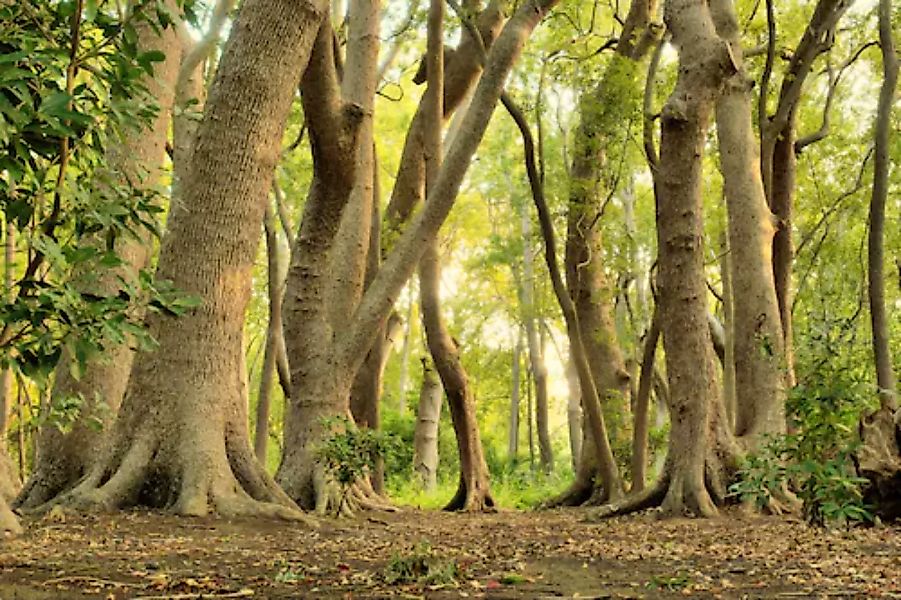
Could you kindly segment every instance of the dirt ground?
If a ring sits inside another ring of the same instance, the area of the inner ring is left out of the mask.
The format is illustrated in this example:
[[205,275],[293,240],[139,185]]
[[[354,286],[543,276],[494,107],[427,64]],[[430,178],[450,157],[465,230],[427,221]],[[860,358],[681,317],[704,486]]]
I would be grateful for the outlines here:
[[353,520],[323,520],[318,529],[275,521],[192,519],[142,512],[105,516],[70,516],[28,521],[25,536],[0,541],[0,599],[109,598],[179,599],[199,598],[626,598],[901,598],[901,526],[826,531],[810,528],[795,519],[733,515],[714,520],[658,520],[651,513],[589,524],[584,510],[456,514],[406,509],[396,513],[370,513]]

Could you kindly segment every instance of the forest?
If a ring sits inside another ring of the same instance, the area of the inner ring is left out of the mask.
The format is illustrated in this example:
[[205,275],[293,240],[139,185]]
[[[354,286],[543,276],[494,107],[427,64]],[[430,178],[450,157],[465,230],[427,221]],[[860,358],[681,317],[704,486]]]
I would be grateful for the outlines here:
[[901,415],[897,389],[901,336],[901,117],[898,86],[901,4],[881,0],[0,0],[0,195],[3,243],[0,334],[0,598],[432,598],[901,597]]

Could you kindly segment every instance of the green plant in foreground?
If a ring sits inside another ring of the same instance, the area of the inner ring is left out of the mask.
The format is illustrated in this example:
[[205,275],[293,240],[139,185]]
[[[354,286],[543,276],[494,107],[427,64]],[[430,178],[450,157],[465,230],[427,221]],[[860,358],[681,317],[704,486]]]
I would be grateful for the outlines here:
[[428,543],[423,542],[415,547],[410,553],[405,555],[393,554],[384,571],[384,578],[387,583],[392,584],[417,583],[429,585],[443,585],[455,583],[459,573],[459,567],[453,559],[446,559],[436,556]]
[[328,475],[341,490],[341,500],[336,508],[336,513],[340,511],[350,487],[357,481],[369,474],[378,459],[388,452],[393,444],[391,436],[383,432],[370,429],[357,428],[347,417],[323,418],[322,423],[324,427],[332,432],[317,450],[317,458],[324,467]]

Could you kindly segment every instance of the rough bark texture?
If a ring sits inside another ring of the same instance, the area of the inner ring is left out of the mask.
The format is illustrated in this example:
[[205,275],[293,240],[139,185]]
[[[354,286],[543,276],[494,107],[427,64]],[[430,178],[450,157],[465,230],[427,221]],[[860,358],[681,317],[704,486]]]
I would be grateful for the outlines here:
[[[453,204],[470,162],[487,127],[507,76],[534,28],[557,2],[553,0],[532,0],[521,6],[494,44],[485,70],[458,135],[452,144],[428,201],[397,241],[365,293],[351,321],[339,332],[333,332],[318,314],[322,309],[322,260],[337,232],[334,218],[330,219],[321,202],[308,202],[289,277],[286,311],[287,327],[308,333],[302,346],[291,353],[293,394],[286,421],[286,450],[278,477],[290,495],[306,502],[321,500],[324,507],[329,501],[311,451],[325,433],[318,424],[319,417],[346,413],[347,396],[353,375],[362,363],[376,333],[387,319],[400,292],[415,269],[428,243],[436,237]],[[329,163],[332,172],[340,174],[344,165]],[[314,188],[323,186],[314,180]],[[288,335],[289,343],[296,335]]]
[[442,403],[443,403],[441,383],[427,360],[423,359],[423,376],[417,412],[417,419],[414,434],[414,447],[413,470],[421,485],[424,490],[432,490],[437,487],[438,447],[438,434]]
[[571,462],[574,473],[578,472],[582,455],[583,435],[583,424],[581,402],[581,392],[576,369],[571,360],[567,362],[566,373],[568,390],[567,415],[568,436],[571,453]]
[[[109,426],[120,404],[127,385],[134,354],[127,343],[111,348],[101,357],[89,364],[79,379],[73,378],[70,367],[74,357],[65,352],[56,371],[52,395],[55,400],[78,395],[83,399],[77,419],[66,433],[53,424],[41,426],[38,439],[38,451],[33,471],[16,502],[18,506],[27,508],[40,505],[72,486],[87,472],[100,455],[103,433],[90,423],[95,419]],[[174,88],[180,61],[180,48],[174,25],[157,33],[149,22],[137,24],[138,36],[137,43],[142,52],[158,50],[166,54],[164,61],[154,64],[154,76],[145,78],[148,92],[157,102],[160,112],[144,130],[127,132],[121,145],[110,149],[106,157],[111,168],[123,182],[128,180],[138,187],[149,190],[159,185],[174,97]],[[105,274],[89,284],[93,293],[101,295],[116,294],[120,288],[118,277],[135,280],[138,271],[148,266],[152,244],[150,232],[144,232],[142,239],[120,238],[116,243],[116,252],[124,262],[123,266]],[[169,8],[175,10],[175,2],[169,2]]]
[[[575,305],[581,335],[596,387],[607,417],[624,416],[629,407],[630,377],[617,342],[615,325],[611,314],[614,292],[604,270],[600,220],[606,193],[601,177],[608,145],[613,143],[612,128],[622,126],[621,118],[629,118],[626,98],[637,97],[637,65],[659,34],[659,28],[651,23],[657,4],[655,0],[635,0],[631,5],[616,51],[604,76],[595,89],[583,98],[580,105],[580,124],[576,133],[574,156],[570,171],[570,184],[565,255],[567,289]],[[590,434],[585,437],[577,477],[570,491],[573,499],[590,497],[597,486],[602,497],[608,494],[598,476],[597,444]],[[582,404],[588,400],[583,392]]]
[[698,0],[667,0],[665,19],[679,53],[679,74],[676,85],[661,114],[661,147],[658,173],[657,224],[659,256],[660,313],[669,382],[671,423],[669,484],[662,505],[665,514],[691,513],[700,516],[713,516],[718,513],[705,481],[709,443],[708,427],[712,413],[719,401],[715,371],[712,365],[707,319],[703,242],[702,203],[702,160],[707,127],[721,83],[737,69],[728,47],[717,35],[706,3]]
[[716,121],[727,208],[731,273],[736,409],[736,435],[747,437],[752,444],[763,435],[777,435],[785,432],[785,376],[784,339],[773,274],[771,249],[774,231],[773,217],[767,206],[758,160],[759,154],[751,122],[751,82],[741,69],[740,33],[731,0],[713,0],[710,10],[719,36],[730,45],[732,56],[739,71],[725,82],[725,86],[716,103]]
[[265,204],[279,152],[279,145],[299,75],[306,68],[319,25],[328,10],[325,1],[247,0],[233,24],[196,138],[189,176],[183,182],[183,204],[174,207],[160,252],[158,278],[172,280],[176,287],[201,299],[201,305],[180,319],[151,314],[147,324],[159,344],[158,350],[138,356],[106,455],[71,494],[61,498],[72,505],[106,508],[135,504],[170,507],[178,514],[266,515],[299,518],[301,513],[255,460],[248,441],[246,405],[247,386],[243,350],[243,323]]
[[737,412],[735,386],[735,359],[734,296],[732,284],[732,271],[734,262],[730,254],[728,239],[728,234],[722,234],[720,247],[721,253],[720,268],[722,283],[723,311],[723,325],[725,337],[725,356],[723,372],[723,398],[729,427],[734,431],[735,427],[735,417]]
[[305,113],[309,124],[314,165],[314,176],[293,251],[285,298],[286,341],[291,369],[292,395],[285,417],[285,448],[277,478],[287,493],[303,507],[321,512],[340,510],[341,497],[326,480],[326,475],[315,458],[316,446],[328,433],[321,419],[327,416],[349,416],[349,394],[353,379],[352,371],[339,370],[330,347],[335,332],[329,305],[331,287],[328,280],[331,255],[343,213],[355,183],[355,171],[359,131],[363,120],[372,118],[359,106],[348,103],[341,98],[333,55],[333,37],[330,22],[324,21],[318,36],[309,67],[304,75],[301,86]]

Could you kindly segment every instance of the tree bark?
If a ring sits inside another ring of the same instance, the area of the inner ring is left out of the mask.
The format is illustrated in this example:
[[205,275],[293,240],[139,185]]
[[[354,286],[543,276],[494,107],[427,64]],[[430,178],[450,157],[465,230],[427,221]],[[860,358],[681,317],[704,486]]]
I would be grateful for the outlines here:
[[[638,108],[630,103],[636,97],[638,64],[660,34],[660,28],[651,23],[657,5],[656,0],[633,0],[615,54],[598,86],[582,98],[580,105],[580,123],[576,134],[574,156],[571,167],[565,255],[566,285],[574,304],[588,362],[603,409],[608,418],[629,412],[630,377],[617,342],[615,325],[611,313],[614,293],[604,270],[602,237],[599,223],[605,196],[601,176],[608,145],[613,143],[613,131]],[[569,503],[576,497],[604,500],[612,491],[603,489],[611,484],[599,476],[598,443],[596,435],[608,435],[610,431],[596,432],[592,425],[592,435],[586,436],[582,446],[579,473],[564,503]],[[582,403],[589,417],[592,409],[584,404],[589,401],[582,383]],[[609,446],[611,442],[604,440],[601,446]]]
[[508,438],[508,459],[511,461],[516,461],[518,457],[519,447],[519,434],[521,383],[521,356],[522,350],[521,337],[521,333],[517,330],[517,338],[512,351],[511,382],[510,409],[509,415]]
[[[91,467],[99,456],[104,436],[96,421],[108,427],[115,416],[125,392],[134,356],[133,350],[126,343],[111,348],[87,366],[85,371],[77,380],[72,374],[71,368],[74,357],[65,352],[56,371],[51,398],[81,397],[79,413],[70,430],[64,432],[54,423],[42,425],[38,434],[36,461],[32,473],[14,504],[29,509],[46,502],[61,492],[71,488]],[[154,65],[154,75],[144,77],[148,95],[156,100],[159,111],[153,121],[140,131],[129,131],[119,146],[110,148],[106,157],[111,170],[122,183],[149,190],[158,185],[164,175],[162,168],[174,97],[174,88],[179,66],[180,48],[174,24],[158,32],[149,21],[136,24],[138,46],[142,52],[158,50],[167,55],[164,60]],[[114,295],[121,289],[119,278],[135,281],[139,271],[148,266],[153,245],[151,232],[145,230],[139,239],[121,237],[116,241],[115,251],[123,261],[123,266],[102,274],[92,285],[91,292],[101,295]],[[166,3],[177,14],[175,2]]]
[[0,444],[0,537],[4,534],[17,534],[23,531],[15,515],[11,510],[8,503],[15,497],[17,489],[17,480],[14,469],[7,455],[6,450],[5,435],[2,444]]
[[868,278],[873,346],[880,406],[876,413],[863,419],[860,430],[862,445],[857,455],[858,471],[871,482],[866,491],[864,501],[875,506],[876,513],[887,519],[901,518],[901,415],[896,402],[896,383],[888,341],[888,328],[885,311],[883,262],[883,242],[886,202],[889,184],[890,158],[891,112],[898,78],[899,64],[893,41],[891,22],[891,1],[879,0],[879,29],[883,63],[883,82],[880,94],[875,129],[875,148],[874,177],[870,208],[870,230],[868,244]]
[[414,447],[413,470],[423,490],[430,491],[437,487],[437,471],[439,459],[438,436],[440,417],[443,398],[441,384],[430,364],[427,360],[423,359],[423,376],[417,412],[417,418],[414,436]]
[[669,483],[662,507],[665,514],[691,513],[700,516],[715,516],[717,511],[705,480],[710,444],[708,426],[719,399],[707,328],[706,289],[704,266],[702,211],[702,161],[707,128],[719,88],[725,78],[733,75],[738,68],[728,47],[717,35],[706,3],[698,0],[666,0],[665,19],[679,53],[679,73],[675,88],[664,107],[661,117],[661,145],[658,171],[657,228],[659,259],[660,313],[669,382],[671,423]]
[[103,459],[64,500],[71,505],[107,508],[131,505],[168,506],[178,514],[266,515],[300,519],[301,514],[255,459],[248,440],[246,407],[247,387],[243,349],[243,323],[266,201],[279,153],[279,145],[300,72],[305,72],[319,26],[328,10],[325,1],[247,0],[233,25],[206,104],[205,116],[198,129],[189,174],[183,182],[183,202],[173,207],[168,230],[161,247],[157,278],[171,280],[176,288],[200,298],[202,305],[179,319],[151,313],[146,321],[159,346],[157,351],[140,354],[135,363],[123,404]]
[[523,275],[520,287],[520,299],[527,340],[530,368],[535,387],[536,425],[540,464],[544,473],[550,473],[553,468],[553,454],[549,430],[549,408],[547,370],[536,325],[536,309],[533,297],[533,288],[535,279],[534,268],[534,259],[531,246],[531,219],[528,209],[528,205],[524,203],[521,210],[520,231],[523,241]]
[[655,306],[651,322],[645,337],[640,367],[639,381],[635,404],[632,455],[632,493],[640,492],[644,489],[646,481],[650,395],[652,384],[656,351],[660,336],[660,310]]
[[[4,262],[2,299],[9,302],[13,281],[13,276],[15,253],[15,227],[11,224],[7,224],[4,231]],[[12,407],[12,371],[4,368],[0,373],[0,440],[5,440],[8,428],[10,412]]]
[[267,203],[264,215],[264,226],[267,255],[267,272],[269,316],[265,349],[257,403],[254,437],[254,453],[257,459],[262,465],[266,466],[269,439],[271,396],[280,348],[284,346],[282,312],[283,279],[276,225],[276,215],[271,203]]
[[[329,489],[311,452],[327,433],[318,425],[320,417],[346,414],[349,388],[355,373],[364,360],[376,333],[388,317],[398,295],[419,262],[429,242],[434,239],[452,207],[469,164],[486,129],[508,74],[533,30],[558,0],[531,0],[520,6],[493,46],[487,65],[461,129],[450,148],[429,200],[396,242],[364,295],[351,321],[340,331],[333,332],[318,314],[322,311],[321,278],[325,276],[321,262],[338,230],[327,225],[337,220],[324,209],[322,199],[308,199],[289,277],[286,305],[286,320],[289,342],[303,338],[304,344],[291,350],[293,395],[286,420],[286,451],[277,476],[287,492],[305,505],[314,504],[326,509],[330,500]],[[333,173],[344,173],[343,165],[329,162]],[[314,178],[314,189],[321,187]]]
[[895,410],[896,406],[896,380],[889,343],[889,330],[885,304],[884,247],[885,212],[889,186],[889,174],[891,166],[890,144],[892,109],[898,80],[899,64],[894,45],[891,21],[891,3],[887,0],[880,0],[879,10],[880,16],[879,27],[883,64],[883,81],[880,93],[875,128],[874,173],[869,215],[868,260],[868,290],[874,359],[881,406]]
[[769,210],[758,164],[758,151],[751,120],[751,82],[743,72],[739,29],[731,0],[713,0],[709,6],[718,34],[730,47],[738,72],[726,80],[724,89],[716,101],[716,122],[728,215],[730,261],[733,266],[731,280],[733,310],[736,411],[736,435],[747,438],[752,446],[763,436],[784,433],[786,390],[784,339],[772,266],[773,260],[770,250],[774,233],[773,217]]
[[572,360],[568,360],[566,373],[569,395],[568,394],[567,411],[568,437],[571,451],[571,462],[574,474],[578,472],[582,455],[583,435],[583,424],[581,402],[581,392],[577,372]]
[[793,55],[782,83],[776,111],[761,130],[761,174],[768,204],[776,219],[776,230],[773,240],[772,255],[775,287],[780,316],[788,387],[792,387],[795,381],[791,306],[791,285],[794,250],[792,238],[792,215],[794,200],[796,169],[795,143],[797,107],[804,84],[816,58],[829,47],[839,20],[852,4],[852,0],[819,0],[803,35]]

